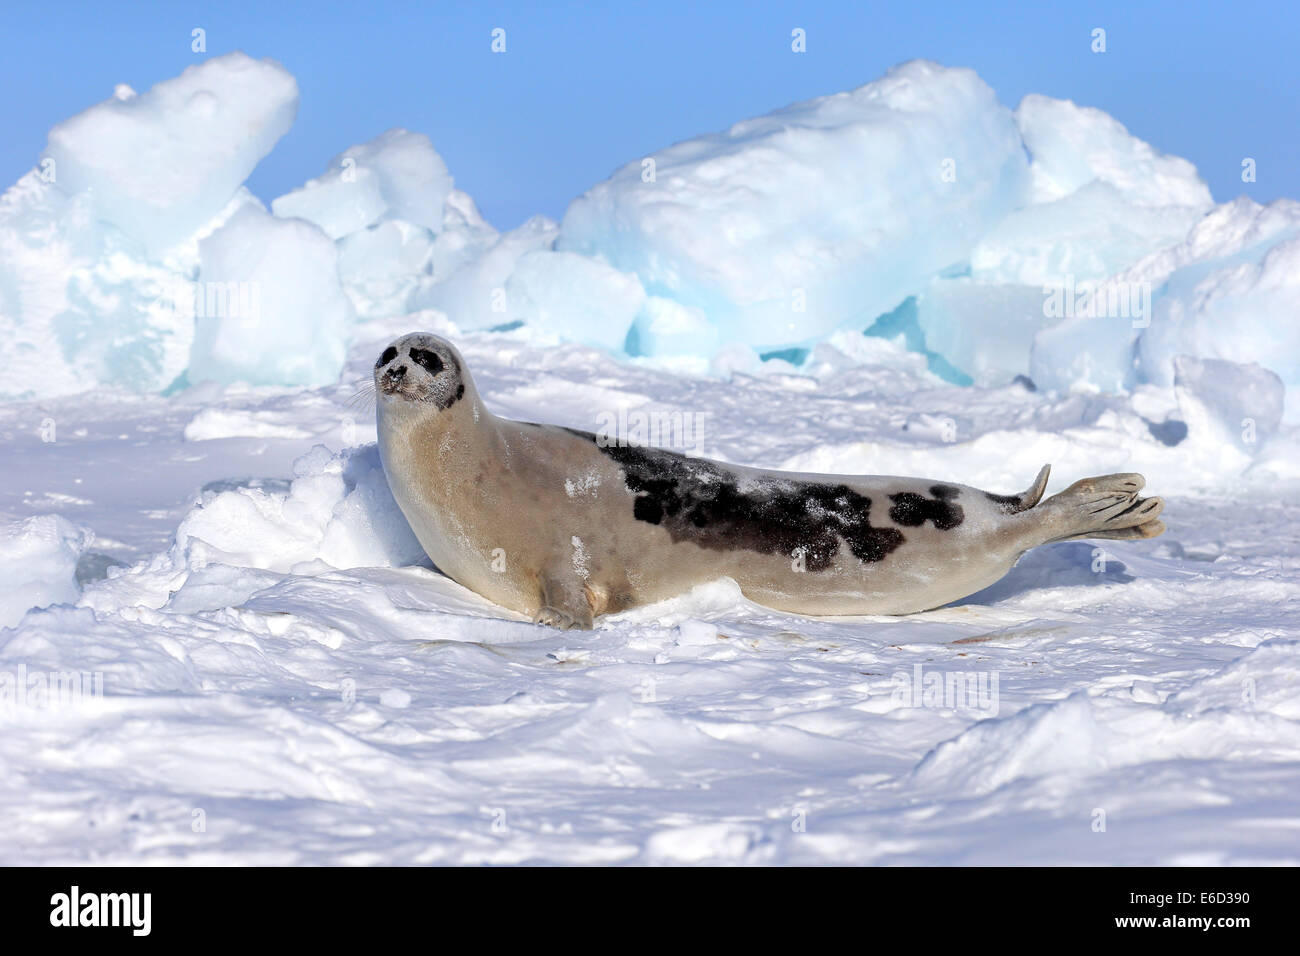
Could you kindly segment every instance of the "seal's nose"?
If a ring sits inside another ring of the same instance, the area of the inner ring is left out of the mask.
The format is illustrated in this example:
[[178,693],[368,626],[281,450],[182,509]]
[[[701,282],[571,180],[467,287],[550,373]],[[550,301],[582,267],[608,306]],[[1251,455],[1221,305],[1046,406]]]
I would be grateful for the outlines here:
[[385,375],[395,381],[399,381],[403,379],[407,371],[407,365],[401,365],[390,368],[386,371]]

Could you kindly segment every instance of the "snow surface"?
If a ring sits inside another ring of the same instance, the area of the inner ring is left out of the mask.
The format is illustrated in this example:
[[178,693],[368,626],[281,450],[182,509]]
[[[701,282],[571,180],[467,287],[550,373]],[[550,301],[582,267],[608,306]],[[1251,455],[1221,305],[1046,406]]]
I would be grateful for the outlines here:
[[[799,104],[634,160],[576,200],[561,224],[540,216],[503,234],[484,220],[425,136],[395,129],[337,155],[319,177],[265,207],[239,184],[292,121],[298,88],[279,65],[238,55],[214,58],[141,96],[127,90],[54,128],[43,164],[0,197],[0,631],[0,863],[1293,863],[1300,862],[1300,531],[1296,316],[1300,202],[1214,204],[1190,163],[1160,154],[1103,112],[1032,95],[1011,112],[973,72],[912,62],[857,90]],[[946,608],[902,618],[809,619],[756,607],[724,579],[662,604],[603,619],[591,634],[540,629],[433,571],[396,507],[379,464],[366,388],[375,356],[390,339],[417,328],[454,338],[493,412],[591,429],[617,410],[691,413],[702,426],[691,453],[791,471],[916,474],[1014,493],[1051,461],[1051,494],[1081,476],[1136,469],[1166,501],[1167,534],[1151,542],[1067,542],[1032,551],[1002,582]],[[1142,314],[1048,315],[1047,297],[1062,287],[1151,295]]]
[[[1278,487],[1297,487],[1295,435],[1288,431],[1229,449],[1218,429],[1166,446],[1126,399],[947,385],[896,344],[855,335],[815,349],[807,374],[700,376],[622,362],[592,348],[535,341],[525,330],[456,335],[493,411],[591,428],[595,409],[651,407],[707,413],[705,452],[728,460],[789,468],[934,474],[1009,492],[1024,487],[1043,460],[1056,462],[1050,493],[1079,475],[1136,468],[1168,499],[1166,536],[1152,542],[1070,542],[1032,551],[1003,582],[954,606],[905,618],[808,619],[755,607],[724,580],[663,604],[604,619],[594,633],[555,632],[518,619],[431,571],[390,496],[375,454],[373,418],[356,401],[376,351],[408,318],[382,322],[353,350],[341,384],[308,390],[202,386],[165,398],[107,392],[92,406],[76,398],[0,407],[6,461],[0,510],[12,515],[3,552],[66,591],[32,592],[6,573],[4,605],[60,601],[0,633],[0,674],[101,673],[103,698],[0,710],[0,861],[22,862],[501,863],[515,862],[1300,863],[1295,794],[1300,784],[1300,507]],[[985,696],[925,702],[928,675],[984,681]],[[1175,390],[1145,389],[1141,408],[1149,417],[1179,405]],[[426,313],[423,326],[454,335],[448,322]],[[1194,395],[1204,369],[1189,369],[1183,391]],[[37,433],[44,419],[58,424],[53,442]]]

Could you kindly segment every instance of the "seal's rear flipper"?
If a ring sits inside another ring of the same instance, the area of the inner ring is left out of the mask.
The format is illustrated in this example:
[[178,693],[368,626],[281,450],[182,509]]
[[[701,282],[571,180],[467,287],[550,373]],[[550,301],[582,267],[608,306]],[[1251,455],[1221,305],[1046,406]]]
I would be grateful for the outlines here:
[[1159,497],[1139,498],[1138,493],[1146,482],[1142,475],[1134,473],[1124,473],[1083,479],[1044,502],[1040,510],[1049,512],[1049,542],[1089,538],[1124,539],[1143,539],[1157,536],[1164,531],[1164,524],[1157,520],[1164,503]]
[[[1098,539],[1138,540],[1156,537],[1165,531],[1166,527],[1162,521],[1156,520],[1149,520],[1143,524],[1115,530],[1109,530],[1085,533],[1055,540]],[[1161,501],[1157,499],[1142,499],[1146,501]]]

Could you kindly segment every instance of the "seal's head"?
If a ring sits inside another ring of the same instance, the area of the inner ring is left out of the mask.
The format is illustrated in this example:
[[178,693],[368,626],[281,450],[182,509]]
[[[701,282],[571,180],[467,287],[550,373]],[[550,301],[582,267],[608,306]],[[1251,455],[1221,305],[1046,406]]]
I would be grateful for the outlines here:
[[427,410],[446,410],[465,398],[469,380],[460,356],[450,343],[434,335],[426,333],[410,333],[394,341],[381,352],[374,366],[374,385],[382,402],[407,402],[416,403]]

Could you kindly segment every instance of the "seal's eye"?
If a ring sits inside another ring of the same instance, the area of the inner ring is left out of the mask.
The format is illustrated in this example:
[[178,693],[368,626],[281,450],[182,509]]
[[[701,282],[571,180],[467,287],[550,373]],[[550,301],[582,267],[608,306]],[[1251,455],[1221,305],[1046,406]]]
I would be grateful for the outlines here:
[[391,362],[397,355],[396,347],[390,346],[382,352],[374,367],[377,369]]
[[412,360],[432,375],[436,375],[443,370],[444,364],[438,355],[434,352],[426,349],[412,348],[409,353]]

